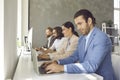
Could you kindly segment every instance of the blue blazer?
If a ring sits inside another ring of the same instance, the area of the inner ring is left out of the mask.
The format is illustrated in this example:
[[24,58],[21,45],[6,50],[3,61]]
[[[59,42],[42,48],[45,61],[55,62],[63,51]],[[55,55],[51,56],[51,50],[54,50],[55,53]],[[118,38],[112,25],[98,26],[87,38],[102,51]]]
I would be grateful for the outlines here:
[[[103,76],[104,80],[115,80],[114,74],[111,61],[111,56],[112,44],[110,38],[106,37],[108,36],[100,30],[98,28],[94,27],[89,39],[87,45],[86,51],[85,52],[82,44],[84,40],[84,35],[80,36],[77,49],[76,50],[70,57],[60,60],[59,59],[60,64],[64,65],[65,63],[67,68],[67,73],[85,73],[83,72],[90,73],[96,73],[102,76]],[[75,62],[79,62],[78,61],[80,62],[78,64],[82,66],[81,68],[75,65]]]

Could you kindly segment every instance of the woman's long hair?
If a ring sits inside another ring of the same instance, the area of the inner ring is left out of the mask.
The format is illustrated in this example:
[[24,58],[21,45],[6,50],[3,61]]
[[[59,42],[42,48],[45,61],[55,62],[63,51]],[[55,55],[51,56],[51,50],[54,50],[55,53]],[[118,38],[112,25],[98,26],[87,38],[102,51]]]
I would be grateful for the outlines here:
[[56,40],[57,39],[61,39],[63,36],[64,38],[64,36],[62,32],[62,28],[60,26],[56,26],[56,27],[52,29],[55,30],[57,34]]
[[67,28],[71,28],[72,29],[72,33],[77,36],[79,36],[77,32],[75,31],[73,23],[69,21],[66,22],[62,25]]

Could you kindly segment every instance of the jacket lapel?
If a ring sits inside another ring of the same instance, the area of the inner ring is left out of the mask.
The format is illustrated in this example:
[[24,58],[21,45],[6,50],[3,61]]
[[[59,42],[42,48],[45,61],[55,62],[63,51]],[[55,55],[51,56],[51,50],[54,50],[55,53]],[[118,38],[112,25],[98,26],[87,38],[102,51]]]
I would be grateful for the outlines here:
[[93,39],[96,33],[97,29],[98,28],[94,28],[93,32],[91,34],[87,44],[86,51],[84,52],[86,52]]

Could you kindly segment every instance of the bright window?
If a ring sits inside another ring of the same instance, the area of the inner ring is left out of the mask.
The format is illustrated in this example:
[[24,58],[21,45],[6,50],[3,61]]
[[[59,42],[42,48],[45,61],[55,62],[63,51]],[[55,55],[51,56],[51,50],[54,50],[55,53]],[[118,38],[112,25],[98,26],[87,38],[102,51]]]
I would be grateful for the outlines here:
[[17,46],[18,48],[21,44],[21,0],[18,0],[18,6],[17,11],[18,9],[17,14]]
[[114,0],[114,24],[118,26],[120,30],[120,0]]

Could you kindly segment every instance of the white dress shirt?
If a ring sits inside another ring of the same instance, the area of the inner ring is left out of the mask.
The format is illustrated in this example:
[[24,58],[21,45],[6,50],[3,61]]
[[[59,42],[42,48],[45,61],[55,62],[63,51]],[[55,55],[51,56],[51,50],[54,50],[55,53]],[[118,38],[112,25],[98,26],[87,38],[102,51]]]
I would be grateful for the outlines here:
[[49,49],[50,45],[50,41],[52,37],[51,35],[48,39],[48,45],[47,45]]
[[57,51],[60,47],[61,43],[61,39],[56,39],[53,44],[50,48],[50,49],[55,50]]

